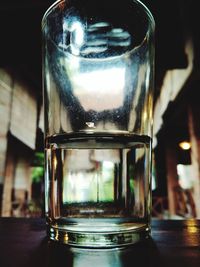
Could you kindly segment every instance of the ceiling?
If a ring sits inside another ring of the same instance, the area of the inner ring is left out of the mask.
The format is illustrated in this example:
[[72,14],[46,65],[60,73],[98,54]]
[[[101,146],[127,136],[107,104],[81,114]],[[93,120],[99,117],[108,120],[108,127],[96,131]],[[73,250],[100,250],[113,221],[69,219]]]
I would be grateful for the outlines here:
[[44,13],[47,8],[52,1],[41,0],[41,1],[36,0],[28,1],[17,0],[1,1],[0,6],[0,67],[5,67],[24,75],[24,73],[33,79],[39,91],[41,87],[41,20]]

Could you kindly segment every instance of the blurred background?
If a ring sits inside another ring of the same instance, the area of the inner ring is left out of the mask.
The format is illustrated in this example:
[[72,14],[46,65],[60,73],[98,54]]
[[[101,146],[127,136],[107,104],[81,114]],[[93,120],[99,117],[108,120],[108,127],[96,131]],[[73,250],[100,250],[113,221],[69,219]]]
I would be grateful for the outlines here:
[[[143,1],[151,11],[155,19],[156,25],[156,61],[154,105],[153,169],[152,194],[152,218],[167,219],[200,218],[200,84],[200,18],[198,12],[198,0],[170,0],[166,1],[154,0],[145,0]],[[41,51],[41,19],[46,10],[54,1],[46,0],[13,0],[5,1],[1,0],[0,5],[0,216],[27,217],[39,217],[44,216],[44,187],[43,122],[42,99],[42,83],[41,70],[42,66]]]

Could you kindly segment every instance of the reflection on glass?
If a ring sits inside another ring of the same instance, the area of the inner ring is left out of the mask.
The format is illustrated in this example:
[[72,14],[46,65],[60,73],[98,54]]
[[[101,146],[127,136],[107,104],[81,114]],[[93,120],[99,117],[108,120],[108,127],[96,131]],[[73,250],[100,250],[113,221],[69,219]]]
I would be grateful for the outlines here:
[[47,152],[52,167],[49,171],[52,173],[52,177],[49,190],[51,197],[57,205],[54,211],[53,218],[74,216],[83,217],[90,213],[90,217],[98,217],[103,214],[114,218],[127,216],[136,218],[142,220],[146,219],[147,213],[148,199],[145,198],[149,191],[149,183],[148,179],[150,170],[149,138],[144,139],[130,136],[122,137],[124,136],[108,137],[102,136],[97,137],[87,136],[71,137],[63,135],[51,138],[51,145]]

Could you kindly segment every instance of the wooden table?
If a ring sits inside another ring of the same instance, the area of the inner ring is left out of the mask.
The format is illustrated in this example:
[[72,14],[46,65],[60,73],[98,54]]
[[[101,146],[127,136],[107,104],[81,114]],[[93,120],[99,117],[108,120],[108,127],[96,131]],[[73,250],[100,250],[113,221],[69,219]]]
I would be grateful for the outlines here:
[[0,267],[16,267],[20,266],[35,267],[43,266],[82,267],[136,267],[150,266],[155,267],[200,267],[200,221],[194,220],[163,220],[165,221],[155,220],[152,221],[152,238],[144,242],[121,249],[112,249],[108,250],[102,249],[85,249],[71,248],[65,245],[60,245],[54,242],[48,241],[46,237],[45,224],[45,219],[0,218]]

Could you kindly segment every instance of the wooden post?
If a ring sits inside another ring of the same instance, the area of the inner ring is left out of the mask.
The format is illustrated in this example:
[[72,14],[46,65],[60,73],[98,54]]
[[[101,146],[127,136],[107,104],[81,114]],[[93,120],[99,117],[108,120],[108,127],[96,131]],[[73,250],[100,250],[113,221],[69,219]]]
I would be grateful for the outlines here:
[[167,172],[167,182],[168,194],[168,198],[169,212],[170,216],[176,215],[176,202],[175,193],[174,189],[178,186],[177,171],[177,160],[176,153],[174,148],[172,148],[171,144],[167,144],[166,151]]
[[2,217],[6,217],[11,216],[12,202],[12,196],[13,182],[15,166],[15,160],[13,155],[9,150],[8,152],[7,159],[6,163],[5,174],[3,191],[2,204]]
[[2,201],[3,187],[5,172],[6,153],[7,151],[7,136],[5,135],[1,135],[0,138],[0,215],[1,217],[2,209]]
[[0,215],[4,215],[2,214],[2,210],[1,208],[5,201],[3,201],[3,189],[5,193],[3,183],[4,185],[5,169],[6,162],[7,146],[8,142],[7,138],[7,134],[9,126],[10,119],[12,91],[12,78],[10,74],[6,71],[2,69],[0,69],[0,190]]
[[200,140],[195,133],[194,127],[195,127],[194,123],[196,122],[194,121],[192,112],[189,108],[189,118],[188,123],[190,136],[191,148],[191,153],[192,169],[192,173],[194,184],[193,194],[196,210],[197,218],[200,219]]
[[7,136],[5,135],[0,135],[0,184],[3,184],[4,180],[5,168],[6,155],[7,149]]

